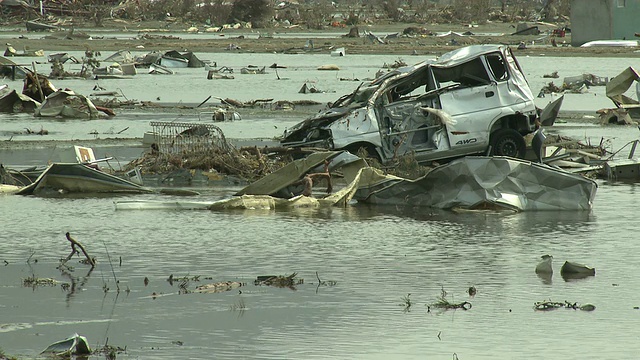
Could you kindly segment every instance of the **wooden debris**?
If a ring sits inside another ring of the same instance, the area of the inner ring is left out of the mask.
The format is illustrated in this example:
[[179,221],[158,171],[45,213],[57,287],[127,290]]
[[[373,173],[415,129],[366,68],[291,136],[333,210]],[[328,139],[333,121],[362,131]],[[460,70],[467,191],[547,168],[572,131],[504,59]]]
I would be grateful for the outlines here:
[[78,242],[78,241],[71,237],[69,232],[65,234],[68,241],[71,242],[71,252],[63,262],[66,263],[75,254],[79,254],[77,247],[81,250],[84,255],[86,259],[86,262],[91,265],[92,268],[95,267],[95,259],[91,258],[86,250],[83,245]]

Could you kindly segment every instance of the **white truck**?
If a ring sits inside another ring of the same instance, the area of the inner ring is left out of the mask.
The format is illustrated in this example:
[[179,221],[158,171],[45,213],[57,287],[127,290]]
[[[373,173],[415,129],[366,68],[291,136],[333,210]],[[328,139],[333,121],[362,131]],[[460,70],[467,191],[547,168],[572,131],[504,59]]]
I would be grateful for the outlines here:
[[344,149],[354,153],[363,149],[386,164],[398,156],[413,153],[418,162],[450,159],[478,153],[524,158],[526,148],[524,136],[534,131],[538,124],[538,110],[534,103],[534,98],[522,70],[510,48],[502,45],[473,45],[448,52],[434,61],[427,61],[389,72],[370,82],[361,84],[355,91],[340,98],[327,109],[299,123],[285,132],[280,144],[291,147],[318,147],[334,150]]

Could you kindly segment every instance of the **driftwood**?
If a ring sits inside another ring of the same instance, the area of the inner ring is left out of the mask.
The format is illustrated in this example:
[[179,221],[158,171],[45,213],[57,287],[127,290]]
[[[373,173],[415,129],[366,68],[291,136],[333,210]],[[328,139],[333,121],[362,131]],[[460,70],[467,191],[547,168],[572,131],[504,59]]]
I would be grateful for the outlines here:
[[71,248],[72,248],[71,252],[64,261],[65,262],[66,262],[71,259],[71,257],[75,254],[79,254],[79,252],[76,247],[80,248],[80,249],[85,256],[87,261],[91,266],[92,268],[95,267],[95,260],[89,256],[89,255],[83,245],[78,242],[78,241],[71,237],[69,232],[65,234],[68,241],[71,242]]
[[318,173],[308,174],[305,178],[308,176],[310,178],[311,182],[309,185],[309,193],[311,190],[311,186],[312,188],[313,184],[312,180],[315,178],[322,179],[326,179],[327,183],[327,191],[326,189],[327,194],[331,194],[333,191],[332,180],[331,175],[329,171],[329,163],[326,159],[324,165],[324,170],[322,173]]
[[312,189],[314,185],[314,179],[327,179],[327,194],[331,194],[333,190],[331,175],[329,171],[329,162],[325,160],[323,172],[319,173],[310,173],[306,174],[303,178],[294,183],[293,185],[298,185],[302,184],[304,186],[304,190],[302,191],[301,195],[308,196],[312,196]]

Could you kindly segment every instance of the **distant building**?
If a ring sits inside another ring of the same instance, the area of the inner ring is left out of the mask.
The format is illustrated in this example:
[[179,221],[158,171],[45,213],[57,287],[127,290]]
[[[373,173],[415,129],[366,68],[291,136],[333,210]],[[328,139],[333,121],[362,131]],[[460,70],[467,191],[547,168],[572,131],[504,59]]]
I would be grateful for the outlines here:
[[635,33],[640,32],[640,0],[571,0],[571,32],[572,46],[579,46],[587,42],[595,40],[627,40],[640,39],[635,37]]

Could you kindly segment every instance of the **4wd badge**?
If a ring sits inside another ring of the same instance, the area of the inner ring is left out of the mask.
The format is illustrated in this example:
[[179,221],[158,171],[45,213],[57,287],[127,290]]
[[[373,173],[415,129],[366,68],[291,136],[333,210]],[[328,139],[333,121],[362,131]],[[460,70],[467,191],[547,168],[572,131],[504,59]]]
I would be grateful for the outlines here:
[[476,143],[478,141],[477,138],[469,138],[471,139],[466,139],[458,141],[454,144],[459,145],[464,145]]

